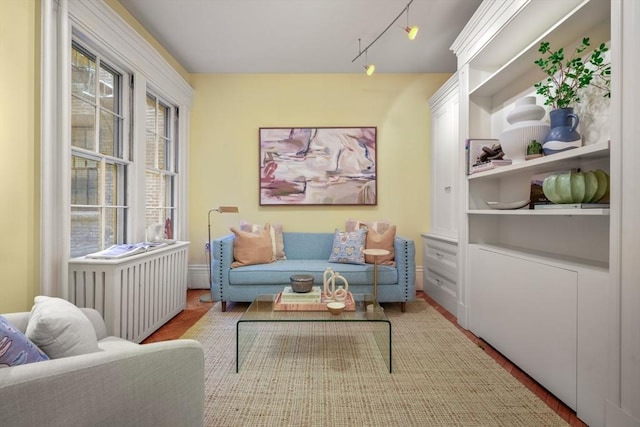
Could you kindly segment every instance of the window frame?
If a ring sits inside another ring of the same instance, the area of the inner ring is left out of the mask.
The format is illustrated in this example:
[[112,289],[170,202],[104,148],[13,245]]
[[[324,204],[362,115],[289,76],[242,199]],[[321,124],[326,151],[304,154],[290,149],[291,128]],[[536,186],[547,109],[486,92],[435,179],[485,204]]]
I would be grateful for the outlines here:
[[[185,80],[155,49],[106,3],[100,0],[71,1],[67,0],[41,0],[41,54],[40,195],[40,294],[66,298],[68,294],[68,267],[70,244],[71,115],[71,44],[73,39],[80,40],[83,45],[100,53],[112,67],[127,71],[135,83],[130,98],[133,119],[127,128],[133,141],[144,141],[144,120],[135,119],[144,116],[144,101],[148,89],[160,94],[179,109],[179,171],[187,171],[188,126],[193,90]],[[144,169],[134,167],[126,181],[131,212],[127,226],[128,241],[143,241],[145,236],[144,207]],[[187,173],[178,174],[176,185],[176,214],[174,224],[174,237],[183,240],[188,236],[188,189]],[[139,143],[131,146],[131,160],[145,157]]]

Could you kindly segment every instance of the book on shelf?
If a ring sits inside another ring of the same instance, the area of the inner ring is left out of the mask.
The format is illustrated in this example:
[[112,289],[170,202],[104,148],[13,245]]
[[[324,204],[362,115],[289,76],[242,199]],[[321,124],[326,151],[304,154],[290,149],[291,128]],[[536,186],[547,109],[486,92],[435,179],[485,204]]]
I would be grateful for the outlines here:
[[86,258],[99,259],[118,259],[146,252],[167,246],[167,243],[161,242],[140,242],[140,243],[112,245],[112,246],[104,250],[86,255]]
[[311,291],[304,293],[300,293],[293,291],[292,286],[286,286],[281,293],[280,300],[281,303],[319,303],[322,301],[322,297],[321,288],[318,286],[314,286]]
[[534,209],[606,209],[610,208],[610,203],[582,203],[564,204],[540,203],[534,205]]
[[499,160],[493,160],[486,162],[480,163],[474,164],[476,165],[471,166],[471,170],[469,172],[470,175],[475,173],[493,169],[501,166],[512,165],[512,161],[509,159],[501,159]]

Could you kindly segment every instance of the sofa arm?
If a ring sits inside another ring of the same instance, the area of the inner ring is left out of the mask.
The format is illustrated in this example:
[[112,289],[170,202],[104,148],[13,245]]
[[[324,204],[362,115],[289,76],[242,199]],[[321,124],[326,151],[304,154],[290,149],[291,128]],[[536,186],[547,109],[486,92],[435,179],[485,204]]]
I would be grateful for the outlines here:
[[201,344],[194,340],[174,340],[130,347],[119,351],[105,351],[0,369],[0,425],[13,426],[32,426],[36,425],[59,426],[82,425],[157,426],[202,426],[204,421],[204,355]]
[[212,275],[212,280],[211,293],[212,301],[225,301],[224,297],[224,293],[229,285],[229,272],[234,259],[233,250],[233,246],[235,235],[231,234],[226,236],[215,239],[211,244],[212,263],[211,267]]
[[404,288],[406,301],[414,301],[416,292],[415,287],[416,262],[415,260],[415,245],[414,241],[396,235],[394,242],[395,260],[398,273],[398,284]]

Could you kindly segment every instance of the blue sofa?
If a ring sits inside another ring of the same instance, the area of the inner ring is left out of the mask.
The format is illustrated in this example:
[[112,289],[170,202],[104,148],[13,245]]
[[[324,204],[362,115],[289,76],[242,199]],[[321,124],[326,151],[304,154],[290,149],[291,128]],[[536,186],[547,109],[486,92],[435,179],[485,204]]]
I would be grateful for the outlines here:
[[[251,302],[258,294],[276,294],[290,283],[290,276],[294,274],[311,274],[314,278],[314,285],[322,286],[324,273],[327,267],[343,275],[349,283],[349,290],[355,294],[373,294],[373,264],[357,265],[328,262],[333,246],[334,233],[283,232],[284,246],[287,259],[265,264],[243,266],[232,269],[234,234],[215,239],[211,244],[212,252],[212,283],[211,292],[213,301],[221,301],[222,311],[226,311],[226,302]],[[382,265],[378,265],[378,302],[400,302],[402,311],[405,311],[406,302],[415,300],[415,243],[397,235],[394,242],[396,267]]]

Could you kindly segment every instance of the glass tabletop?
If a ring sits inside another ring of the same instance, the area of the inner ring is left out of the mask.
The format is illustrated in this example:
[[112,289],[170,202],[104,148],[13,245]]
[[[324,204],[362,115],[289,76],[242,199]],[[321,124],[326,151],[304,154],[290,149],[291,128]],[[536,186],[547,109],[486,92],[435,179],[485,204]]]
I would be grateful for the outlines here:
[[352,322],[363,321],[388,321],[383,309],[378,303],[374,303],[373,295],[361,294],[353,294],[355,310],[349,310],[345,309],[341,314],[337,315],[331,314],[327,309],[319,310],[291,310],[279,309],[275,302],[277,295],[258,295],[247,309],[239,320],[240,322],[247,321],[285,321],[289,322],[294,321],[332,321],[336,322],[345,321]]

